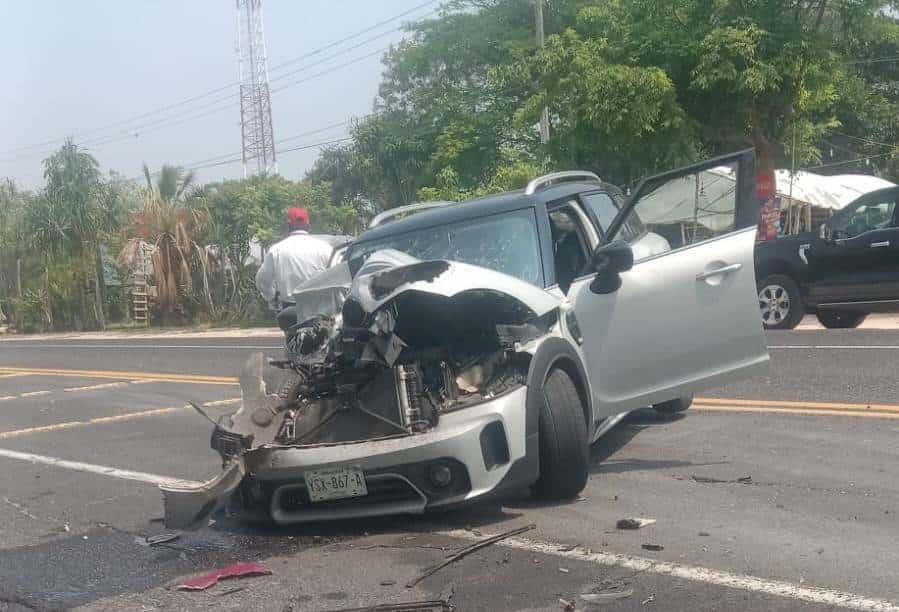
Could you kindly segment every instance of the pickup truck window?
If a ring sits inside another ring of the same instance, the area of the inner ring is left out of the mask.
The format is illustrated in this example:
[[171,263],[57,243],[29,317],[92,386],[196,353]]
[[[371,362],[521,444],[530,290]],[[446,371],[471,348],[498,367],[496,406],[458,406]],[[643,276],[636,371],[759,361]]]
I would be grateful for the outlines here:
[[887,201],[875,202],[869,201],[855,205],[840,212],[831,221],[832,238],[838,239],[851,238],[872,230],[889,227],[893,218],[895,207],[895,199],[891,198]]

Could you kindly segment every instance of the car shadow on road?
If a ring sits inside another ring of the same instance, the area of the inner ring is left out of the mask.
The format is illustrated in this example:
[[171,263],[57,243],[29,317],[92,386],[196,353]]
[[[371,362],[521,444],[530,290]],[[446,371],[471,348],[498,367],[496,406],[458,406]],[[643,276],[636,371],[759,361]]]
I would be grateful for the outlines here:
[[696,466],[710,464],[678,460],[632,458],[617,460],[613,457],[638,435],[652,426],[668,424],[682,420],[686,415],[682,413],[667,415],[659,413],[653,409],[647,408],[632,412],[617,426],[600,438],[591,448],[591,474],[608,474]]

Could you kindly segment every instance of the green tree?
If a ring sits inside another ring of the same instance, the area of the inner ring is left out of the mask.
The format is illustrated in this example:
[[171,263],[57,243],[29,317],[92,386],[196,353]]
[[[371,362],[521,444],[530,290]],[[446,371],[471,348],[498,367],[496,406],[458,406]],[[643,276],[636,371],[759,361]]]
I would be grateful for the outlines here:
[[880,122],[871,115],[883,112],[888,99],[877,92],[875,82],[866,78],[856,61],[863,47],[878,47],[881,53],[896,45],[896,20],[881,9],[888,3],[878,0],[795,2],[791,0],[719,0],[620,0],[584,8],[578,17],[578,32],[606,43],[610,62],[624,65],[662,68],[675,88],[678,104],[700,128],[705,148],[713,153],[748,145],[756,148],[761,169],[769,169],[794,159],[800,164],[820,161],[824,138],[845,120],[860,128],[867,122]]
[[[80,148],[71,140],[67,140],[60,148],[43,162],[46,185],[39,196],[31,203],[26,212],[26,225],[44,256],[44,290],[49,297],[51,264],[70,263],[73,287],[71,293],[77,296],[80,315],[76,322],[77,328],[89,325],[92,319],[100,329],[105,327],[103,274],[100,247],[104,236],[118,227],[121,219],[122,208],[118,193],[101,179],[98,163],[92,155]],[[46,308],[48,321],[52,323],[52,310],[48,299]],[[88,294],[93,293],[92,304]]]

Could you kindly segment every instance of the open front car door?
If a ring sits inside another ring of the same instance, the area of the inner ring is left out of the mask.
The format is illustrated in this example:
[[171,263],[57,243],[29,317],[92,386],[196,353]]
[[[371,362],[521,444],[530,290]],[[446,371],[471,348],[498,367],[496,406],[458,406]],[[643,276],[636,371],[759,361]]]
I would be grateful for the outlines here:
[[757,214],[754,153],[750,149],[644,179],[607,230],[606,239],[594,253],[590,273],[575,280],[568,291],[580,329],[598,418],[688,395],[704,387],[763,372],[769,359],[758,311],[753,255]]

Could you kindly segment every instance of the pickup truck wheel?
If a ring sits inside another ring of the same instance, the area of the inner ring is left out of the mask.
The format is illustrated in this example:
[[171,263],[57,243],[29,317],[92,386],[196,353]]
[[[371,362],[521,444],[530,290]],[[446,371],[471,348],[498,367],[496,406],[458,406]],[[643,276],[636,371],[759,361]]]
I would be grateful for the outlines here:
[[692,405],[693,395],[686,396],[658,404],[653,405],[653,408],[659,413],[665,415],[671,415],[686,411]]
[[540,474],[533,491],[540,498],[551,500],[561,500],[573,498],[582,491],[587,482],[589,465],[589,450],[586,425],[581,403],[576,387],[567,373],[560,369],[554,369],[546,379],[543,390],[544,400],[539,417],[539,438]]
[[782,330],[795,328],[801,320],[804,313],[804,307],[798,285],[792,278],[784,275],[775,274],[765,277],[758,285],[758,290],[759,305],[763,324],[766,329],[775,329]]
[[834,311],[822,311],[817,313],[817,317],[820,323],[825,327],[829,329],[834,329],[855,328],[865,320],[868,313]]

